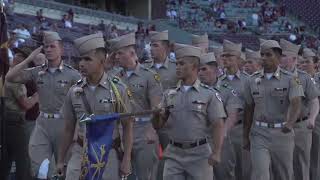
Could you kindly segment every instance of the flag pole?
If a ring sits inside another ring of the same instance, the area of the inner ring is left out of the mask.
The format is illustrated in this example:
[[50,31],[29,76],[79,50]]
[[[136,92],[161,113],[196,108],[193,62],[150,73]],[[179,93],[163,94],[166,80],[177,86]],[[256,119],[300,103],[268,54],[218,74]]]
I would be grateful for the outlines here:
[[[0,114],[1,117],[0,122],[0,136],[1,134],[0,143],[0,161],[2,161],[5,156],[5,147],[6,149],[5,142],[5,126],[4,113],[5,107],[4,109],[5,103],[3,92],[4,81],[5,71],[5,65],[3,64],[3,66],[1,66],[2,70],[1,71],[1,82],[2,84],[0,86],[1,87],[0,92],[0,111],[1,111]],[[0,0],[0,9],[1,17],[4,12],[4,8],[3,5],[4,1],[2,0]],[[5,64],[4,59],[1,60],[4,62],[0,62]],[[1,25],[2,27],[2,24]]]

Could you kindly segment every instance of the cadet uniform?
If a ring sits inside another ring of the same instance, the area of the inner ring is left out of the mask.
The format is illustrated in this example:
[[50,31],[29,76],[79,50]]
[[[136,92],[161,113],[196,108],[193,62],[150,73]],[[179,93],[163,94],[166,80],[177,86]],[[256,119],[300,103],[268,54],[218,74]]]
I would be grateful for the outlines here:
[[[58,146],[64,123],[60,113],[60,109],[63,103],[69,88],[79,80],[80,76],[78,72],[70,66],[65,64],[62,61],[58,68],[53,69],[45,65],[27,69],[18,74],[21,80],[19,83],[25,83],[31,80],[36,82],[39,96],[39,104],[40,114],[36,121],[36,125],[30,138],[29,147],[29,154],[34,175],[37,175],[41,164],[47,159],[50,161],[53,154],[57,161]],[[44,37],[44,43],[48,44],[54,41],[60,41],[61,39],[57,32],[45,32]]]
[[[237,95],[239,98],[241,103],[239,104],[242,106],[241,110],[238,115],[238,123],[231,129],[230,134],[232,143],[233,143],[236,160],[236,179],[241,180],[243,177],[243,168],[241,167],[245,167],[247,166],[246,162],[242,160],[243,155],[242,142],[243,127],[242,122],[244,117],[243,110],[244,105],[243,90],[243,85],[246,80],[249,76],[239,70],[235,73],[237,74],[230,75],[225,72],[221,77],[220,75],[218,84],[221,86],[229,87],[233,89],[233,93]],[[242,45],[240,44],[236,44],[226,40],[224,40],[223,45],[223,54],[231,54],[239,57],[241,53],[241,49]]]
[[[213,168],[214,174],[214,180],[234,180],[235,178],[235,163],[236,159],[234,149],[232,145],[231,140],[229,135],[225,134],[225,136],[221,153],[221,162],[218,164]],[[221,96],[225,111],[226,111],[227,115],[232,112],[238,112],[240,108],[241,110],[243,107],[240,100],[237,96],[237,95],[232,88],[233,87],[227,86],[222,86],[217,83],[211,88],[214,88]],[[215,58],[214,53],[207,53],[209,54],[202,55],[200,59],[200,63],[203,65],[212,62],[216,62]]]
[[[251,146],[250,150],[252,162],[252,180],[270,180],[270,167],[276,174],[276,178],[280,180],[293,180],[293,161],[294,139],[294,132],[283,133],[281,129],[285,124],[288,108],[290,101],[294,98],[303,96],[303,91],[298,81],[294,78],[286,71],[282,70],[278,67],[275,73],[266,73],[262,70],[254,74],[245,84],[244,96],[247,104],[254,104],[253,123],[251,128],[250,137]],[[276,41],[270,40],[265,42],[261,45],[261,49],[281,48]]]
[[[303,98],[301,110],[301,114],[294,127],[295,137],[294,162],[293,160],[294,176],[296,180],[310,180],[310,155],[312,140],[312,130],[307,128],[310,111],[308,105],[310,101],[318,97],[319,93],[315,83],[311,80],[311,76],[304,72],[295,68],[293,72],[289,72],[293,76],[299,79],[303,88],[305,97]],[[283,51],[282,54],[289,56],[293,56],[298,57],[298,53],[300,48],[300,46],[294,44],[281,38],[280,45]]]
[[[75,134],[75,142],[72,148],[72,155],[67,167],[66,180],[72,180],[79,179],[81,171],[81,163],[83,148],[82,149],[84,134],[85,136],[85,125],[79,123],[79,121],[83,115],[88,113],[82,98],[82,92],[85,96],[94,114],[98,115],[116,112],[131,112],[131,103],[128,95],[131,95],[125,85],[121,82],[119,78],[104,73],[99,83],[99,85],[93,88],[87,82],[86,78],[81,79],[77,84],[70,88],[63,106],[63,111],[64,119],[75,123],[78,129]],[[102,34],[93,34],[75,40],[74,42],[81,55],[98,48],[104,48],[104,42]],[[118,158],[116,150],[112,149],[109,153],[108,158],[108,162],[102,177],[103,180],[115,180],[120,179],[119,174],[120,162]],[[115,122],[115,128],[113,132],[113,139],[119,138],[120,124]],[[119,93],[121,100],[117,97],[117,93]],[[118,106],[120,101],[121,106]],[[114,84],[116,88],[112,87]]]
[[25,127],[25,110],[21,109],[18,103],[18,99],[26,96],[26,89],[25,85],[15,83],[5,82],[4,87],[4,97],[6,98],[4,111],[5,115],[6,126],[5,131],[6,135],[5,136],[7,152],[8,154],[1,159],[1,171],[0,175],[1,179],[7,179],[9,173],[11,169],[11,165],[14,160],[16,164],[16,178],[19,180],[31,180],[32,178],[30,170],[31,170],[29,157],[28,156],[28,149],[27,133]]
[[198,47],[200,48],[202,53],[208,53],[209,47],[209,41],[207,33],[206,33],[202,35],[192,35],[191,39],[192,43],[193,46]]
[[[152,109],[159,104],[162,96],[162,89],[160,81],[160,76],[156,73],[145,67],[136,62],[137,64],[134,70],[122,70],[118,75],[128,87],[131,91],[134,102],[133,110],[137,112]],[[158,153],[159,143],[157,139],[155,143],[151,144],[147,142],[146,131],[151,128],[153,129],[150,115],[135,118],[134,129],[134,139],[132,153],[133,170],[135,171],[135,174],[139,180],[147,180],[151,177],[151,179],[155,179],[156,174],[158,165]],[[115,39],[109,40],[115,42],[113,45],[113,49],[120,49],[131,45],[135,45],[135,39],[134,35],[129,34],[129,35],[122,36]],[[157,104],[151,104],[158,98]],[[156,137],[156,131],[154,130],[155,135]]]
[[[168,108],[169,108],[170,114],[166,123],[166,127],[168,127],[168,134],[170,139],[170,143],[165,150],[164,154],[165,160],[164,172],[163,176],[164,180],[184,180],[188,179],[201,180],[212,180],[213,174],[213,169],[208,163],[208,158],[212,152],[207,140],[209,125],[215,121],[215,120],[226,117],[221,99],[217,92],[208,86],[200,83],[197,79],[194,84],[187,89],[187,86],[182,86],[179,82],[176,88],[167,90],[164,94],[162,106]],[[178,58],[190,56],[200,57],[201,52],[199,48],[185,45],[176,46],[176,53]]]
[[[318,180],[320,176],[320,116],[318,115],[315,122],[315,126],[312,132],[312,141],[311,150],[310,169],[310,180]],[[312,58],[316,56],[316,55],[311,49],[305,48],[303,50],[303,58],[307,59],[308,58],[312,57]],[[315,77],[311,77],[311,80],[315,85],[318,91],[320,88],[320,74],[318,73],[317,73],[313,76]]]

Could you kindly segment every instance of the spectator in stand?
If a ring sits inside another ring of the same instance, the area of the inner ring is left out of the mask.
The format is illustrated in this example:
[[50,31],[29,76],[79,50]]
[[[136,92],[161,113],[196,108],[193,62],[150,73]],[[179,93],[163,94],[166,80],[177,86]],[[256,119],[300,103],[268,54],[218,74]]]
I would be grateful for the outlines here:
[[70,8],[68,11],[68,16],[71,22],[73,23],[74,21],[74,13],[72,9]]
[[43,9],[40,9],[40,10],[36,12],[36,15],[39,22],[43,22],[47,19],[43,16]]
[[26,39],[30,39],[31,37],[30,33],[27,28],[27,25],[23,24],[19,24],[21,25],[18,25],[16,29],[13,30],[13,34],[14,32],[16,35],[15,47],[20,47],[18,46],[24,43]]
[[104,23],[104,20],[101,20],[99,25],[98,26],[98,30],[103,32],[104,34],[106,31],[106,27]]
[[118,31],[116,26],[114,25],[111,29],[110,39],[112,39],[118,37]]
[[64,14],[62,19],[63,27],[66,28],[72,28],[72,23],[69,16],[66,14]]

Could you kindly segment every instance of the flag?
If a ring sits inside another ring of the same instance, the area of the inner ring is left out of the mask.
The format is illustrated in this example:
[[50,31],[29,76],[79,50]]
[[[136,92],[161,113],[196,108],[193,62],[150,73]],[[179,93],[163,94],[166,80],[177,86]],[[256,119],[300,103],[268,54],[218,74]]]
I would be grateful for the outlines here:
[[8,72],[9,68],[8,48],[8,38],[7,25],[6,16],[4,12],[0,12],[0,75],[2,78],[2,83],[4,83],[5,75]]
[[115,124],[116,120],[119,120],[119,115],[117,113],[109,115],[103,115],[91,116],[91,120],[86,123],[86,136],[84,142],[84,151],[82,155],[81,171],[81,175],[80,179],[87,180],[101,180],[106,164],[107,164],[109,151],[112,149],[113,141],[112,137]]

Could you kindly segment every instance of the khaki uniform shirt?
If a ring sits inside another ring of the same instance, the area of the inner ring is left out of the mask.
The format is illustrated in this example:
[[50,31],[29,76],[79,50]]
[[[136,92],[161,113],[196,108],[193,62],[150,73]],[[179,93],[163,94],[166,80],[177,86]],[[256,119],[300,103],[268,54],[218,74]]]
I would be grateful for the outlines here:
[[[151,99],[157,97],[160,101],[163,93],[159,77],[159,75],[146,68],[142,66],[138,63],[134,71],[131,71],[131,75],[128,76],[127,72],[123,70],[118,75],[131,91],[133,99],[133,111],[138,112],[152,109]],[[134,124],[134,139],[136,140],[145,138],[145,132],[147,127],[151,126],[151,119],[149,114],[145,116],[136,117],[136,121]],[[152,105],[157,106],[158,104]]]
[[144,64],[144,66],[149,68],[156,72],[160,75],[161,79],[161,83],[164,90],[175,87],[178,81],[178,80],[176,77],[176,65],[175,61],[167,57],[164,63],[161,67],[157,67],[157,65],[151,60],[147,60]]
[[303,99],[301,109],[301,113],[300,118],[305,118],[309,116],[310,110],[308,107],[308,105],[309,101],[313,99],[318,97],[320,94],[319,95],[319,90],[317,87],[316,83],[312,78],[310,75],[303,71],[296,69],[295,69],[293,73],[291,73],[293,77],[298,77],[302,86],[304,93],[305,97]]
[[[241,107],[244,107],[245,103],[244,96],[243,98],[244,90],[244,86],[243,88],[244,82],[250,77],[242,72],[238,71],[234,76],[235,77],[231,80],[232,79],[228,79],[228,75],[225,73],[221,76],[219,77],[218,84],[220,86],[228,87],[228,88],[232,89],[232,93],[239,97],[241,103]],[[243,120],[244,116],[244,112],[240,110],[239,115],[239,120],[240,122]]]
[[219,94],[213,89],[208,86],[201,83],[198,79],[187,91],[183,87],[180,82],[175,89],[171,89],[167,90],[164,94],[162,105],[165,107],[169,108],[170,115],[166,123],[166,127],[168,128],[168,132],[169,138],[173,140],[182,142],[184,141],[189,142],[193,142],[199,139],[203,138],[208,137],[208,130],[211,126],[211,123],[220,118],[225,118],[226,116],[221,98]]
[[[92,90],[85,79],[80,80],[77,84],[71,87],[68,93],[62,109],[63,111],[63,115],[65,120],[72,121],[78,125],[80,127],[78,131],[78,135],[81,139],[83,137],[85,130],[84,124],[79,124],[79,122],[83,116],[90,112],[87,112],[81,96],[85,94],[91,109],[94,114],[99,115],[117,112],[131,112],[132,108],[128,94],[130,94],[127,88],[119,79],[115,77],[111,77],[104,73],[103,77],[102,77],[98,86],[96,86],[94,90]],[[117,101],[115,93],[112,88],[110,81],[114,82],[122,99],[123,103],[121,107],[117,107]],[[114,133],[114,138],[120,133],[115,129]]]
[[70,87],[76,83],[81,77],[77,70],[73,69],[71,66],[67,65],[62,62],[59,67],[55,72],[51,73],[46,65],[26,69],[22,71],[19,75],[22,81],[17,83],[25,83],[31,80],[35,82],[37,86],[37,91],[39,95],[39,107],[40,111],[48,113],[59,113],[60,109],[63,104],[65,97]]
[[263,70],[259,71],[252,75],[250,79],[249,78],[245,84],[244,96],[247,104],[255,104],[254,110],[253,121],[260,121],[268,123],[282,123],[286,121],[286,117],[288,108],[290,103],[290,100],[296,97],[303,97],[304,95],[302,87],[300,84],[300,82],[286,71],[285,71],[280,68],[278,68],[276,72],[272,74],[271,80],[268,80],[266,75]]
[[5,82],[4,89],[4,97],[6,97],[5,106],[7,111],[13,111],[19,113],[21,113],[22,115],[26,112],[19,106],[18,102],[18,99],[22,97],[26,97],[27,96],[27,92],[26,88],[24,84],[20,84],[16,83]]
[[222,101],[224,105],[225,109],[228,115],[228,112],[237,111],[244,108],[243,105],[243,104],[238,96],[238,95],[235,91],[231,86],[223,85],[215,85],[215,87],[214,87],[220,94],[222,98]]

